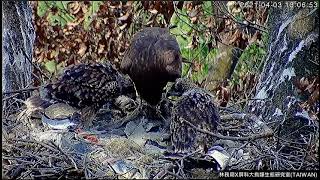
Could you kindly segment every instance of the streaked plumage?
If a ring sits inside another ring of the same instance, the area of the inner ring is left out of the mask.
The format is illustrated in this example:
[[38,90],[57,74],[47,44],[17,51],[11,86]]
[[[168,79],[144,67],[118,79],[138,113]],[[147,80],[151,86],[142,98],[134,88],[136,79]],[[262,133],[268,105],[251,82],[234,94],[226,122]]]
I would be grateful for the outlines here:
[[205,130],[215,133],[217,131],[217,127],[220,121],[220,117],[217,109],[213,101],[213,98],[211,94],[193,84],[189,80],[180,78],[175,83],[170,91],[176,93],[183,94],[179,98],[175,103],[173,109],[170,128],[172,135],[172,143],[174,147],[176,152],[190,152],[198,149],[199,147],[205,151],[215,142],[215,138],[207,134],[202,133],[197,131],[185,122],[183,121],[187,121],[199,128]]
[[46,85],[41,91],[43,98],[66,103],[76,108],[80,109],[82,120],[85,124],[85,126],[90,126],[93,119],[100,108],[106,103],[110,101],[113,102],[115,98],[121,95],[124,95],[129,97],[135,99],[135,91],[133,82],[129,77],[120,73],[109,63],[102,64],[97,63],[93,64],[83,64],[75,65],[67,70],[60,76],[56,82]]

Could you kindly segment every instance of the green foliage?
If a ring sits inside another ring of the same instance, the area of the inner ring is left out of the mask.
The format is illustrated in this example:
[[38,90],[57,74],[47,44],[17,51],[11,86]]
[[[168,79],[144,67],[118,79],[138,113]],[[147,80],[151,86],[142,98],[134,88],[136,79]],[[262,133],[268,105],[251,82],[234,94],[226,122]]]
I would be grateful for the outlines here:
[[202,10],[204,11],[204,15],[205,17],[212,16],[213,9],[212,4],[212,2],[210,1],[204,1],[202,5]]
[[[176,9],[176,13],[174,13],[170,21],[170,25],[176,25],[177,27],[170,30],[170,31],[176,38],[180,47],[182,56],[183,58],[193,62],[196,67],[191,67],[192,65],[188,63],[183,63],[182,76],[189,76],[194,81],[200,83],[207,77],[210,65],[213,61],[217,53],[216,49],[209,49],[208,44],[211,40],[205,37],[204,33],[199,33],[195,34],[196,31],[193,29],[199,29],[199,27],[204,26],[200,23],[195,25],[191,23],[190,17],[188,15],[187,10],[183,8],[182,10]],[[211,2],[203,2],[203,8],[208,12],[207,15],[212,14],[212,7]],[[197,37],[197,43],[193,42],[193,37]],[[192,49],[190,45],[194,43],[196,44]]]
[[241,76],[242,78],[247,72],[255,73],[259,72],[259,67],[260,65],[263,61],[264,56],[266,55],[266,51],[263,47],[259,47],[256,43],[253,43],[245,49],[240,58],[232,78],[233,83],[237,84]]
[[181,10],[177,9],[177,13],[174,13],[170,21],[170,24],[174,25],[178,26],[177,27],[170,30],[172,34],[174,34],[176,37],[182,51],[192,42],[192,38],[190,35],[190,34],[192,31],[192,27],[190,27],[191,21],[187,14],[186,10],[184,9]]
[[37,14],[39,17],[43,17],[50,8],[50,5],[51,7],[53,2],[39,1],[38,3],[37,10]]
[[[41,17],[45,16],[47,14],[46,18],[52,26],[59,25],[63,27],[64,26],[69,22],[73,22],[75,19],[75,17],[71,14],[69,12],[68,7],[68,3],[70,3],[70,1],[39,1],[39,3],[37,9],[37,15]],[[58,11],[55,13],[53,13],[52,9],[56,9]]]
[[[194,82],[201,83],[205,80],[209,72],[209,68],[213,62],[215,57],[217,53],[217,50],[215,49],[209,50],[208,46],[204,43],[202,43],[198,48],[194,49],[195,53],[197,53],[199,58],[193,57],[197,59],[195,59],[194,63],[199,65],[198,66],[197,71],[192,72],[191,77],[191,78]],[[194,56],[196,56],[195,54]]]
[[[39,3],[37,7],[37,15],[40,17],[46,16],[47,19],[49,23],[53,26],[58,25],[62,27],[63,27],[69,22],[74,22],[75,18],[75,16],[71,14],[68,8],[68,4],[72,1],[41,1],[37,2]],[[89,26],[91,23],[95,14],[98,12],[100,5],[104,2],[102,1],[91,1],[90,4],[88,11],[85,13],[84,17],[83,25],[85,30],[88,30]],[[53,9],[57,10],[57,12],[53,13]]]
[[44,64],[46,69],[51,73],[53,73],[51,74],[55,73],[57,64],[55,61],[56,60],[53,60],[45,62],[45,64]]
[[97,13],[101,4],[103,4],[103,1],[92,1],[88,11],[85,14],[85,18],[83,23],[85,31],[86,30],[88,30],[91,23],[95,14]]
[[58,63],[54,60],[45,60],[43,64],[45,68],[50,74],[55,76],[62,73],[64,69],[66,66],[64,62]]

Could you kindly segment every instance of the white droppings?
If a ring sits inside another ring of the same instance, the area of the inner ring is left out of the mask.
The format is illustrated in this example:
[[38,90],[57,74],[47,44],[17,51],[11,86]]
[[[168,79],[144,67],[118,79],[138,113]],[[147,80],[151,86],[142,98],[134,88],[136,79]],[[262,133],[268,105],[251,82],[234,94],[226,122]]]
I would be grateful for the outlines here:
[[288,62],[291,62],[301,50],[304,46],[305,45],[305,41],[303,39],[295,49],[289,56]]
[[279,37],[280,35],[287,26],[292,22],[292,18],[290,18],[286,20],[287,21],[283,23],[280,27],[276,38],[276,43],[279,39]]
[[256,99],[265,99],[269,96],[267,96],[267,93],[264,86],[258,93],[255,98]]
[[291,77],[296,76],[295,73],[294,68],[292,67],[288,67],[290,68],[286,68],[281,75],[280,79],[280,83],[283,83],[281,82],[285,81],[286,77],[289,81],[291,78]]
[[288,49],[287,45],[288,45],[286,38],[286,34],[284,34],[284,36],[283,40],[284,40],[283,44],[284,44],[282,48],[280,50],[281,53]]
[[273,70],[275,65],[275,61],[274,63],[273,61],[271,67],[269,71],[269,76],[272,76],[273,74]]
[[270,57],[272,53],[271,54],[272,50],[272,47],[273,49],[274,45],[278,43],[280,35],[287,26],[291,23],[293,18],[291,17],[292,18],[288,18],[280,27],[276,38],[272,43],[271,41],[271,45],[270,45],[268,50],[268,54],[266,58],[267,61],[270,60]]
[[271,116],[280,116],[284,115],[280,109],[278,108],[277,107],[273,115]]

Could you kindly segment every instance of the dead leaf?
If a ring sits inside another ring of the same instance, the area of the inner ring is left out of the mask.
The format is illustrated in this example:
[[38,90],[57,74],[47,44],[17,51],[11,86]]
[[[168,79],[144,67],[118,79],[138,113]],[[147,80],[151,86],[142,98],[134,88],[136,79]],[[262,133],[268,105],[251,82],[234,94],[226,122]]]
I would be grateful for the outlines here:
[[302,77],[297,84],[298,84],[298,88],[303,91],[304,91],[307,86],[308,86],[309,82],[307,78],[306,77]]
[[49,55],[50,59],[51,59],[55,58],[55,56],[56,58],[59,53],[59,51],[57,51],[53,50],[52,52],[51,50],[50,57]]
[[120,28],[120,30],[121,30],[125,29],[127,25],[127,23],[126,23],[118,28]]
[[101,44],[99,44],[98,54],[99,54],[103,53],[105,45]]
[[87,13],[88,9],[89,8],[85,5],[83,5],[82,4],[81,9],[84,14]]
[[96,22],[95,20],[95,27],[98,31],[100,29],[101,25],[101,21],[97,20]]
[[192,18],[197,16],[199,12],[199,10],[200,9],[196,8],[192,10],[190,10],[192,11],[188,13],[189,17],[191,17]]
[[196,16],[195,16],[191,18],[191,22],[194,23],[197,21],[198,17]]
[[122,21],[126,21],[128,18],[130,14],[129,13],[128,11],[126,14],[118,18],[118,20]]
[[72,2],[68,4],[69,9],[72,14],[76,14],[81,10],[81,6],[80,6],[79,2]]
[[153,14],[157,14],[159,12],[155,9],[150,10],[148,11],[151,12]]
[[319,100],[319,85],[317,85],[317,87],[313,92],[308,99],[308,103],[311,105],[312,105]]
[[83,42],[80,46],[79,51],[76,53],[79,54],[81,56],[83,56],[85,53],[87,49],[87,47]]
[[79,22],[68,22],[67,24],[67,28],[69,31],[73,29],[73,28],[79,24]]
[[307,92],[312,93],[313,92],[316,85],[315,84],[315,83],[317,79],[315,78],[312,83],[308,83],[310,84],[305,88],[305,91],[309,91]]
[[78,38],[73,41],[80,43],[83,41],[79,38]]
[[38,63],[39,63],[43,62],[45,58],[46,57],[45,52],[41,52],[40,55],[40,57],[39,55],[37,59]]
[[108,40],[108,39],[111,35],[111,32],[109,30],[105,36],[105,39]]

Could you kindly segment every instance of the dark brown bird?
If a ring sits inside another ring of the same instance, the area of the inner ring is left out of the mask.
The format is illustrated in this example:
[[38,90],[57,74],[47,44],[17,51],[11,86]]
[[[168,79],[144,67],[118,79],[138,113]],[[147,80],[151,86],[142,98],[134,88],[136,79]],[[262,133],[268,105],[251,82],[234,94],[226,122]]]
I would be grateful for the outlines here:
[[166,85],[168,81],[175,81],[175,79],[180,77],[182,72],[182,60],[179,46],[175,38],[171,36],[167,28],[149,27],[135,34],[129,48],[126,52],[124,58],[121,63],[121,71],[129,75],[134,82],[137,90],[142,99],[146,100],[150,105],[156,105],[161,99],[163,89]]
[[126,75],[119,73],[110,63],[102,64],[95,63],[97,64],[82,64],[76,65],[68,69],[60,76],[56,82],[47,85],[41,90],[42,96],[46,99],[54,100],[60,102],[64,102],[80,110],[81,114],[81,118],[86,127],[90,126],[98,110],[107,102],[113,102],[116,98],[122,95],[135,99],[136,94],[132,80]]
[[192,124],[201,129],[209,131],[214,133],[217,131],[217,127],[220,121],[220,117],[217,109],[213,101],[213,97],[211,94],[200,88],[187,79],[179,78],[176,82],[172,87],[168,93],[182,96],[174,103],[172,114],[170,127],[172,143],[174,147],[176,152],[191,152],[199,149],[199,148],[205,152],[214,144],[215,138],[207,134],[198,131],[185,122],[186,121]]

